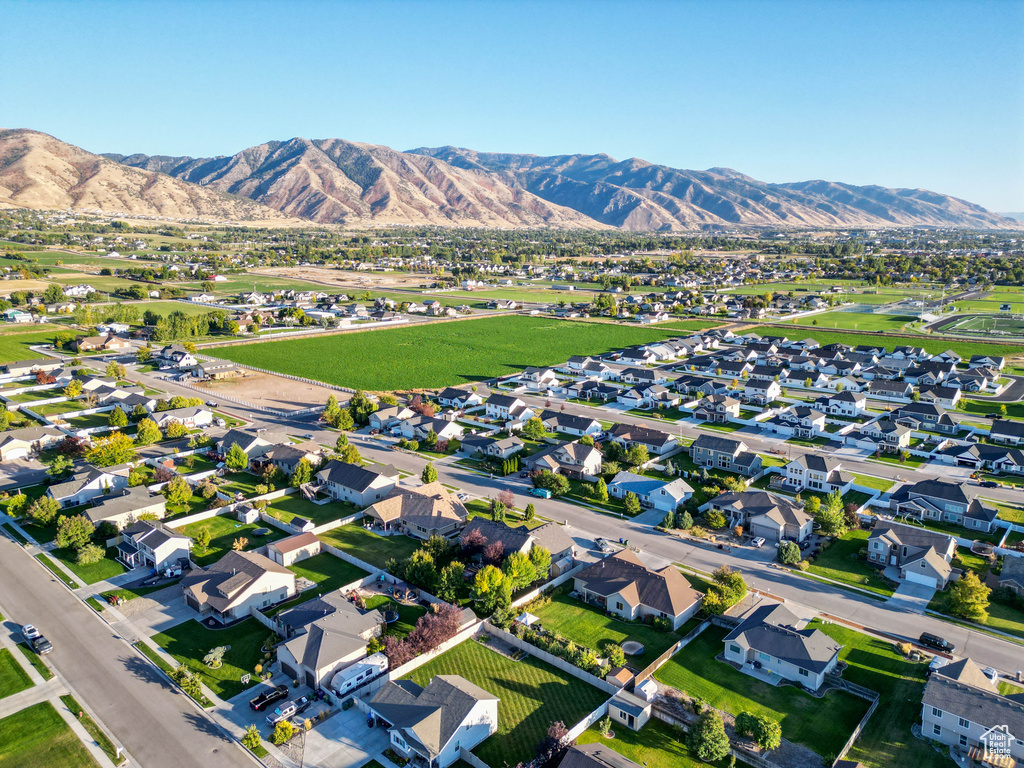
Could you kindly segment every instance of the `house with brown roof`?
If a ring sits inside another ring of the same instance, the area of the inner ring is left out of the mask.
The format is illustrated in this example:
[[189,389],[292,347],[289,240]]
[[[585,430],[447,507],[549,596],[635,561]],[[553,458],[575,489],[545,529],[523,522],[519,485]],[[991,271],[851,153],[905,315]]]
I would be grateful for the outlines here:
[[670,565],[657,571],[649,570],[632,550],[624,549],[589,566],[574,577],[574,588],[584,601],[603,607],[610,613],[632,620],[651,616],[667,619],[676,630],[699,610],[703,594],[694,590],[680,571]]
[[262,608],[282,601],[296,594],[296,576],[292,571],[262,555],[252,552],[231,551],[224,555],[221,559],[204,569],[197,569],[183,579],[181,583],[186,603],[204,618],[212,618],[226,624],[250,615],[250,610]]
[[548,550],[551,555],[551,563],[550,576],[557,576],[573,567],[574,549],[574,541],[560,524],[553,522],[547,523],[531,530],[526,525],[511,526],[503,522],[496,522],[481,518],[476,518],[467,524],[464,535],[477,531],[489,545],[497,542],[501,543],[504,556],[514,553],[528,554],[536,545]]
[[383,525],[385,530],[397,530],[419,539],[427,539],[434,534],[450,538],[458,534],[465,525],[468,513],[462,502],[448,492],[440,482],[435,481],[415,488],[396,488],[386,497],[363,510],[364,515]]
[[286,567],[305,559],[320,554],[321,550],[321,543],[318,537],[310,531],[293,535],[271,543],[267,545],[267,557],[274,562]]

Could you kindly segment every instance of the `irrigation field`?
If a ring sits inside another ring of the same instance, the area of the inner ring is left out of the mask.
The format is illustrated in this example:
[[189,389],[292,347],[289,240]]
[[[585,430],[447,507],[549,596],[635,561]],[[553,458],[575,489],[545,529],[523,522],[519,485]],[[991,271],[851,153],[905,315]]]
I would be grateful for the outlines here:
[[[309,338],[219,347],[210,352],[238,363],[353,388],[375,391],[440,387],[511,374],[526,367],[560,364],[573,355],[593,355],[635,344],[681,335],[688,332],[668,327],[648,328],[601,323],[576,322],[548,318],[513,315]],[[689,332],[698,324],[687,321]],[[706,322],[704,328],[717,324]]]

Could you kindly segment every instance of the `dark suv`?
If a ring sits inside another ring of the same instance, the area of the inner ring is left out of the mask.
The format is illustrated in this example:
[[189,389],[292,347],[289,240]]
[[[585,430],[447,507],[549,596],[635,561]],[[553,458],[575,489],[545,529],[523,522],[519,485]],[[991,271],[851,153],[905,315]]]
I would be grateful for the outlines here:
[[250,707],[255,711],[260,711],[272,704],[287,698],[289,693],[287,685],[282,684],[271,690],[262,693],[250,701]]
[[48,639],[41,635],[37,635],[30,642],[34,651],[40,655],[46,655],[53,651],[53,645]]
[[955,651],[955,645],[941,637],[930,633],[923,633],[919,639],[919,643],[924,646],[940,651],[951,654]]

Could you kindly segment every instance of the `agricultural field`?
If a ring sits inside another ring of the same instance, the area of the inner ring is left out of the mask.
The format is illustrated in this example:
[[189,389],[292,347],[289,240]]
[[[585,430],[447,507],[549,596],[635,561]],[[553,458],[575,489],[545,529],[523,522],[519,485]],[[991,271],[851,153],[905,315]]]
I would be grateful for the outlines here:
[[518,315],[476,319],[449,323],[256,344],[218,347],[217,355],[239,363],[358,389],[385,391],[412,388],[435,388],[512,374],[528,366],[542,366],[563,362],[572,355],[598,354],[629,345],[662,339],[680,333],[666,328],[646,328],[559,320]]
[[[901,331],[910,323],[916,322],[918,318],[907,315],[895,315],[842,311],[834,311],[814,316],[819,327],[869,331]],[[806,324],[808,320],[803,318],[789,322],[793,324]]]
[[22,360],[35,359],[44,356],[30,349],[30,345],[51,344],[54,337],[54,331],[39,332],[33,326],[33,330],[20,333],[12,333],[0,335],[0,363],[7,363]]

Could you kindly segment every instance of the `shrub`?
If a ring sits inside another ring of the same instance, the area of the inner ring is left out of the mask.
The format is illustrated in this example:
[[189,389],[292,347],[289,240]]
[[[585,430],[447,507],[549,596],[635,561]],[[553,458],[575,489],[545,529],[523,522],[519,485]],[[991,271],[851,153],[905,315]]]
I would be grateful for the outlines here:
[[241,740],[242,745],[251,751],[255,752],[261,746],[261,735],[256,725],[252,724],[246,727],[246,731]]
[[101,561],[105,556],[105,550],[101,547],[95,544],[87,544],[79,549],[76,555],[76,564],[80,566],[90,565]]
[[294,728],[290,722],[286,720],[282,720],[276,724],[273,732],[271,736],[271,742],[275,745],[282,745],[294,736]]
[[801,553],[798,545],[794,542],[790,541],[786,541],[781,544],[777,553],[778,562],[789,565],[793,565],[801,560]]
[[712,762],[723,759],[730,752],[730,743],[721,717],[717,711],[709,709],[701,715],[696,724],[692,727],[688,739],[688,745],[692,754],[704,762]]

